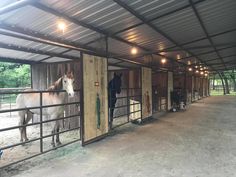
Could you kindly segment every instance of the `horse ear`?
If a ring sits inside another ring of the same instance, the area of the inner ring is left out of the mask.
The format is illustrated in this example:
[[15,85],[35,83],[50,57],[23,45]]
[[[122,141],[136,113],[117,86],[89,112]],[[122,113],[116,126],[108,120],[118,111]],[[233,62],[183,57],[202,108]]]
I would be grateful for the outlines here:
[[114,77],[118,76],[117,75],[115,71],[114,73]]
[[120,73],[120,79],[122,77],[122,73]]

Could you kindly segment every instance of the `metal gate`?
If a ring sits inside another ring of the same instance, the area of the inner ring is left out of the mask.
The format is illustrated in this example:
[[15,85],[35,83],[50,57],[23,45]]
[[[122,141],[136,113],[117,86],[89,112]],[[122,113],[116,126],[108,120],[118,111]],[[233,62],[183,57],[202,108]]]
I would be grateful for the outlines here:
[[[141,73],[140,69],[136,69],[138,70],[127,70],[109,71],[110,76],[111,75],[115,72],[119,74],[122,73],[124,78],[122,80],[122,84],[121,93],[116,95],[116,103],[114,109],[113,119],[112,124],[112,128],[116,128],[126,124],[130,122],[132,122],[143,119],[142,118],[142,96],[141,77]],[[111,116],[109,113],[109,119],[111,124]],[[134,80],[134,78],[136,78],[139,80]],[[110,96],[110,103],[112,98]]]
[[[80,90],[75,90],[75,98],[67,100],[69,101],[63,104],[45,105],[42,104],[43,94],[50,91],[7,91],[5,90],[0,92],[1,97],[0,104],[0,122],[1,120],[0,129],[0,148],[3,153],[1,158],[1,162],[0,169],[37,156],[39,155],[64,146],[81,140],[80,125],[80,115]],[[17,114],[18,111],[26,110],[25,108],[16,108],[15,99],[17,95],[22,93],[26,94],[33,93],[39,94],[40,101],[40,106],[33,107],[27,108],[27,110],[34,109],[40,109],[40,114],[38,118],[34,116],[31,122],[26,125],[21,126],[17,125],[19,118]],[[60,107],[64,107],[64,116],[52,120],[42,115],[44,110],[50,107]],[[24,142],[20,142],[20,137],[19,128],[26,128],[26,126],[28,130],[29,140]],[[62,122],[62,131],[52,133],[49,124],[53,124],[59,120]],[[55,147],[51,147],[51,140],[52,136],[61,134],[62,144]],[[72,119],[78,119],[78,125],[74,125],[73,127],[65,128],[65,123]],[[69,106],[73,107],[78,110],[75,113],[71,114],[65,108]]]

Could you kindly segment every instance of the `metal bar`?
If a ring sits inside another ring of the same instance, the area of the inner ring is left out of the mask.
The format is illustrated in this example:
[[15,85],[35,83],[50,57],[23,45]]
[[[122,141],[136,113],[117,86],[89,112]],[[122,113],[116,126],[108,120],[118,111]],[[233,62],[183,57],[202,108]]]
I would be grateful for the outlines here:
[[[135,103],[133,104],[128,104],[120,106],[114,107],[116,109],[125,107],[130,106],[137,105],[141,103]],[[130,97],[125,97],[128,98]]]
[[[126,99],[127,103],[127,115],[128,113],[127,121],[129,122],[130,117],[129,116],[130,109],[129,96],[129,89],[128,88],[126,89],[127,101]],[[128,81],[129,83],[129,79],[128,77]]]
[[30,2],[31,4],[33,0],[20,0],[22,1],[17,1],[1,8],[0,9],[0,15],[7,13],[8,13],[15,10],[30,4]]
[[[27,48],[25,47],[19,46],[12,44],[7,44],[0,42],[0,48],[3,48],[11,50],[20,51],[30,53],[38,54],[43,55],[47,55],[51,57],[57,57],[70,59],[75,60],[81,59],[80,58],[68,55],[63,55],[53,52],[46,51],[38,49],[31,48]],[[44,58],[43,60],[39,60],[41,61],[45,60]]]
[[40,138],[35,138],[27,141],[25,142],[17,143],[12,145],[1,147],[2,151],[3,150],[15,147],[21,145],[22,145],[32,142],[40,140],[42,138],[38,137]]
[[128,121],[126,122],[125,122],[121,124],[114,126],[113,125],[113,129],[117,128],[129,123],[129,121]]
[[40,93],[40,151],[42,154],[43,150],[43,137],[42,139],[43,135],[43,122],[42,124],[43,118],[43,108],[42,107],[43,103],[42,98],[43,100],[42,96],[43,98],[42,93]]
[[84,64],[83,52],[80,52],[80,56],[81,60],[80,69],[81,83],[82,83],[80,87],[80,103],[81,101],[80,108],[80,115],[81,113],[80,120],[80,124],[81,130],[80,128],[80,133],[81,143],[83,147],[84,145],[84,141],[85,143],[84,136],[84,131],[85,133],[84,128],[85,127],[84,120],[84,86],[83,88],[84,84],[83,85],[84,81],[84,74],[83,69],[84,71],[83,62]]
[[[70,102],[68,103],[58,104],[50,105],[38,106],[34,107],[20,108],[5,110],[0,110],[0,113],[12,112],[25,110],[34,109],[46,108],[51,107],[61,106],[68,105],[76,104],[80,104],[80,102]],[[41,91],[40,93],[42,93]]]
[[4,57],[1,56],[0,59],[1,62],[5,62],[18,63],[27,64],[31,64],[34,62],[27,60],[18,58]]
[[[64,90],[52,90],[54,91],[46,90],[32,90],[26,91],[27,90],[23,91],[8,91],[0,92],[2,94],[20,94],[35,93],[52,93],[67,92]],[[78,92],[80,91],[80,89],[76,89],[73,91]],[[30,87],[25,87],[27,88],[20,88],[23,89],[27,89]],[[17,90],[19,89],[17,88],[12,88]],[[2,89],[4,89],[3,87]]]
[[[41,122],[35,122],[37,123],[32,123],[25,125],[9,127],[0,129],[0,132],[11,130],[19,128],[27,127],[30,126],[39,125]],[[78,115],[73,115],[59,118],[46,120],[44,121],[42,121],[43,124],[46,123],[55,121],[68,119],[74,117],[80,116],[80,114],[76,114]]]
[[113,117],[113,120],[121,117],[127,116],[127,112],[126,114],[123,114]]

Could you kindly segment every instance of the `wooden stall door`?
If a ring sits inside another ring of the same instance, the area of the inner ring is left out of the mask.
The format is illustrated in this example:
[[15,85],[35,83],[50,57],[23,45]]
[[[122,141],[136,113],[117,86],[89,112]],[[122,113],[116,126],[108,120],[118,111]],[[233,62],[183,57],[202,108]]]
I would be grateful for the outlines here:
[[173,90],[173,86],[174,88],[173,83],[173,72],[168,72],[168,90],[167,88],[168,94],[168,110],[170,110],[172,105],[171,104],[171,93]]
[[108,133],[108,105],[107,72],[107,60],[108,59],[89,55],[85,54],[83,56],[83,99],[84,103],[83,106],[84,120],[83,139],[82,141],[83,145],[94,141],[102,137]]
[[142,67],[142,119],[147,118],[152,116],[152,70],[148,68],[144,67]]

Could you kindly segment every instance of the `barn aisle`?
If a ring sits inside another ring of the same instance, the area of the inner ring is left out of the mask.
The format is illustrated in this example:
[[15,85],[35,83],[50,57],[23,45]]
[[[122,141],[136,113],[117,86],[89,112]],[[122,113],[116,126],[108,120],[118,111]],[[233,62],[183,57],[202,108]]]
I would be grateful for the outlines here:
[[89,145],[82,149],[78,143],[72,145],[37,158],[17,167],[18,170],[11,169],[9,173],[2,172],[1,177],[10,176],[17,173],[16,177],[81,177],[85,176],[98,177],[169,177],[204,177],[209,176],[220,177],[224,176],[231,177],[235,176],[236,162],[236,108],[236,96],[219,96],[215,97],[209,97],[191,105],[186,112],[170,113],[159,118],[142,126],[128,125],[117,130],[116,134],[96,143]]

